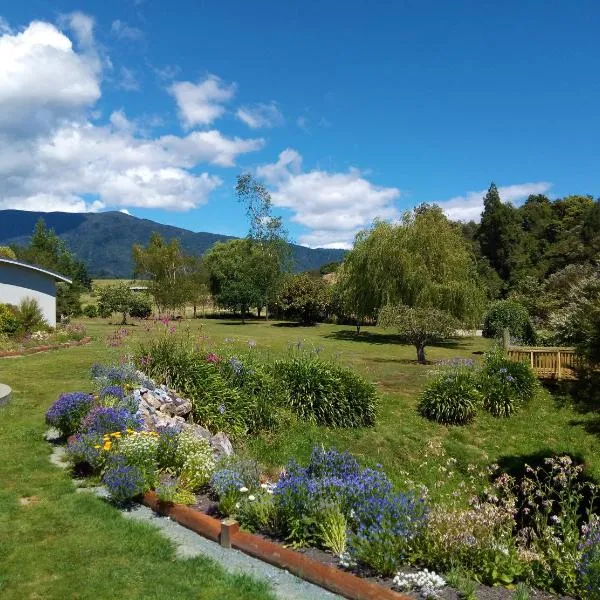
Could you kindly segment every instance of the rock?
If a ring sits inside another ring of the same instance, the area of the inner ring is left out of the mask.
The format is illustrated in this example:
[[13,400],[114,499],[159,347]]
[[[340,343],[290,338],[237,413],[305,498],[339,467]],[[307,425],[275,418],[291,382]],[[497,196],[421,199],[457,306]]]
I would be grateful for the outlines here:
[[196,438],[200,439],[204,439],[210,442],[212,438],[212,435],[210,431],[200,425],[186,423],[183,429],[186,431],[191,431]]
[[216,451],[218,455],[223,456],[232,456],[234,453],[233,448],[229,439],[227,435],[222,432],[218,432],[218,433],[214,435],[210,441],[212,446]]
[[161,413],[167,414],[169,416],[174,416],[175,414],[176,408],[177,408],[175,404],[171,402],[165,402],[165,403],[161,405],[160,409],[159,409]]
[[151,392],[149,391],[142,395],[143,401],[153,408],[157,410],[162,406],[162,401]]
[[192,404],[190,400],[176,399],[182,401],[174,406],[174,415],[178,416],[183,417],[187,416],[192,410]]

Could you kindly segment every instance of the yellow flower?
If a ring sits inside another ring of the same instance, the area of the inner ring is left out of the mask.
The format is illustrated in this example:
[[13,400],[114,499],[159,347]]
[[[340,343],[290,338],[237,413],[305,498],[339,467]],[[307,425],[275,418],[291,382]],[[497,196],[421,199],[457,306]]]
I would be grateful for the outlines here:
[[110,450],[112,445],[111,442],[106,442],[103,447],[103,450],[107,451]]
[[102,447],[99,445],[94,445],[93,447],[96,449],[100,449]]

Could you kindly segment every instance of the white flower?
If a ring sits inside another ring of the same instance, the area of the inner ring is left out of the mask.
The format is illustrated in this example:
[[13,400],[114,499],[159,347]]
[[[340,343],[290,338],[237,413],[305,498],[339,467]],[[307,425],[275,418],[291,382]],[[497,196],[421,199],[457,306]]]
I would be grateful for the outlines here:
[[245,493],[248,492],[248,488],[244,486],[243,486],[239,488],[239,490],[241,493]]
[[266,490],[268,494],[272,495],[274,493],[273,489],[268,489]]
[[255,500],[255,496],[253,495],[249,495],[248,498],[249,501],[253,501]]
[[266,483],[261,483],[260,486],[261,488],[267,490],[265,489],[269,489],[269,485]]
[[235,508],[238,509],[240,508],[240,504],[239,502],[235,504]]

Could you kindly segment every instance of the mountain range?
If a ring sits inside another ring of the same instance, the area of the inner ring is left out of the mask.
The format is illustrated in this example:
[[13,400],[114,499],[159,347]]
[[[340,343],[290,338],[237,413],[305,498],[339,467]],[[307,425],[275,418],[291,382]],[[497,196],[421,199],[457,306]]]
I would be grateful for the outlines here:
[[[26,244],[38,219],[43,218],[48,226],[53,229],[59,237],[65,241],[72,252],[85,263],[91,276],[97,278],[128,278],[132,276],[133,268],[131,249],[133,244],[146,245],[154,230],[167,240],[178,238],[185,253],[192,255],[203,255],[215,242],[235,239],[230,236],[205,232],[196,232],[139,218],[120,212],[81,213],[41,212],[14,210],[0,210],[0,245]],[[319,248],[313,249],[291,243],[294,271],[304,271],[317,269],[327,263],[341,260],[345,254],[344,250]]]

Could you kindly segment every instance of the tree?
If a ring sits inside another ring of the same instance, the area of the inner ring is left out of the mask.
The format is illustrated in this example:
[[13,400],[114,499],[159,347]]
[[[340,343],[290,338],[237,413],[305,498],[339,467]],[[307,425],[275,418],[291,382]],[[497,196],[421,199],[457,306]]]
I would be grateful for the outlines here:
[[502,203],[496,185],[492,182],[484,198],[484,208],[478,233],[482,254],[487,257],[493,267],[504,281],[509,281],[515,279],[519,271],[523,269],[526,262],[526,255],[524,251],[524,236],[519,213],[510,203]]
[[303,325],[307,325],[314,324],[318,319],[326,310],[329,303],[329,289],[326,283],[320,278],[312,277],[305,273],[301,273],[290,277],[285,280],[278,298],[278,304],[284,311],[290,315],[297,316]]
[[134,263],[134,273],[136,277],[146,277],[150,279],[149,289],[160,311],[167,310],[174,310],[186,304],[189,299],[190,287],[187,282],[190,274],[190,268],[193,264],[190,260],[182,251],[178,239],[173,239],[167,243],[157,232],[153,232],[147,246],[134,245],[132,249],[132,255]]
[[483,311],[485,295],[477,281],[472,257],[467,244],[458,228],[447,219],[439,207],[435,206],[407,212],[399,224],[377,222],[372,229],[358,234],[353,250],[348,254],[342,267],[342,278],[357,317],[373,314],[385,305],[402,305],[446,311],[467,326],[477,325]]
[[137,305],[137,301],[128,284],[124,283],[106,286],[99,289],[98,296],[98,308],[101,316],[109,316],[114,313],[122,313],[122,318],[121,324],[125,325],[127,322],[127,317]]
[[248,239],[223,242],[217,242],[204,256],[205,263],[209,273],[210,290],[219,305],[226,308],[239,311],[244,323],[246,314],[251,306],[257,306],[262,303],[264,290],[261,284],[260,277],[262,270],[262,255]]
[[383,327],[396,329],[403,341],[415,345],[418,363],[426,363],[425,347],[433,343],[440,342],[452,335],[459,326],[459,321],[447,311],[428,308],[413,308],[400,304],[398,305],[387,305],[379,313],[378,324]]
[[183,284],[186,288],[185,296],[192,305],[194,319],[197,315],[197,309],[198,305],[205,306],[210,298],[209,283],[210,275],[202,257],[189,256],[187,260],[187,272]]
[[268,305],[276,296],[283,279],[284,273],[288,270],[291,256],[286,232],[283,226],[281,217],[272,216],[272,201],[271,196],[264,184],[256,179],[249,173],[243,173],[237,178],[236,192],[239,202],[245,204],[250,226],[249,227],[248,239],[253,247],[254,254],[258,254],[262,257],[260,261],[261,269],[258,282],[261,289],[261,304],[257,308],[260,316],[261,305],[265,305],[266,320],[268,320]]
[[0,258],[5,258],[13,260],[17,260],[17,256],[12,248],[11,248],[7,246],[0,246]]

